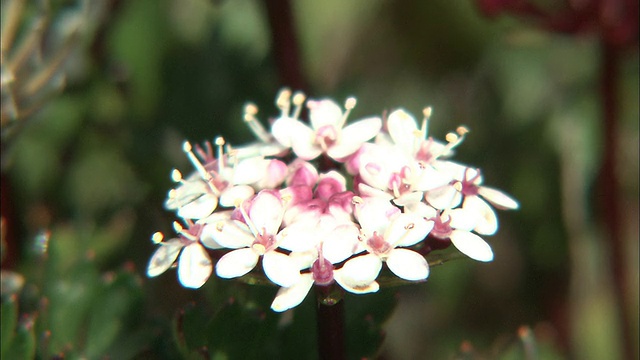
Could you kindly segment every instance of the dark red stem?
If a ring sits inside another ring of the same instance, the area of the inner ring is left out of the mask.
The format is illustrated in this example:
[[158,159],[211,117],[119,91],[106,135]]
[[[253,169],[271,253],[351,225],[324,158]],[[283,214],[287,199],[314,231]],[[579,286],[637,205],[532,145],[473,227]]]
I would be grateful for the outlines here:
[[630,304],[628,294],[628,280],[626,270],[624,239],[622,232],[622,224],[620,220],[619,185],[616,166],[618,119],[618,93],[617,88],[619,49],[603,40],[602,47],[601,94],[602,100],[604,143],[604,154],[603,161],[599,176],[599,191],[601,198],[601,213],[608,236],[608,240],[610,251],[610,263],[616,300],[619,311],[619,320],[621,325],[623,353],[625,359],[634,359],[634,343],[632,337],[632,315],[630,311]]
[[[320,360],[339,360],[346,359],[346,353],[344,327],[344,320],[345,316],[344,309],[344,299],[340,299],[337,303],[330,305],[325,304],[321,301],[318,301],[317,308],[318,344],[318,352]],[[315,286],[318,299],[326,298],[330,290],[331,286]]]
[[307,91],[307,83],[303,75],[300,63],[299,49],[296,36],[295,25],[289,0],[265,0],[264,2],[271,31],[273,53],[280,79],[282,85],[298,90]]

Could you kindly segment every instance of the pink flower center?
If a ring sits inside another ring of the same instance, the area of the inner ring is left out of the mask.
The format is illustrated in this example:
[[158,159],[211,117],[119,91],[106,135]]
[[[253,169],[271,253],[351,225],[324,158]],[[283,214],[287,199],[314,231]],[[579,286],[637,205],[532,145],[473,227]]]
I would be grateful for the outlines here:
[[255,253],[259,255],[263,255],[267,252],[273,250],[276,246],[275,236],[266,233],[266,231],[263,227],[262,233],[257,236],[251,246]]
[[400,171],[392,174],[389,181],[389,188],[394,191],[394,195],[398,196],[411,191],[410,179],[411,175],[411,171],[408,166],[404,166]]
[[328,285],[332,283],[334,279],[333,276],[334,265],[326,259],[321,257],[316,260],[312,265],[311,270],[315,283],[319,285]]
[[326,125],[321,127],[316,131],[316,135],[315,142],[320,145],[323,150],[325,150],[334,145],[338,137],[338,133],[333,125]]
[[430,138],[426,141],[425,141],[420,144],[420,148],[417,153],[416,156],[416,160],[428,164],[435,160],[438,156],[432,152],[432,148],[433,140],[434,139]]
[[186,245],[199,240],[201,236],[203,225],[201,224],[194,223],[189,220],[188,223],[189,227],[180,231],[180,235],[179,237],[182,243]]
[[373,236],[367,240],[367,244],[372,251],[377,255],[383,255],[389,252],[392,248],[389,243],[385,241],[384,237],[380,235],[374,231]]
[[467,177],[469,169],[467,168],[465,171],[464,178],[461,182],[461,188],[460,192],[466,196],[473,196],[478,195],[479,186],[474,183],[477,178],[481,177],[479,169],[476,175],[470,178]]
[[451,217],[447,217],[447,221],[443,221],[441,216],[437,216],[428,220],[434,221],[434,226],[430,233],[433,236],[442,239],[446,239],[451,235],[452,229],[450,225],[451,221]]

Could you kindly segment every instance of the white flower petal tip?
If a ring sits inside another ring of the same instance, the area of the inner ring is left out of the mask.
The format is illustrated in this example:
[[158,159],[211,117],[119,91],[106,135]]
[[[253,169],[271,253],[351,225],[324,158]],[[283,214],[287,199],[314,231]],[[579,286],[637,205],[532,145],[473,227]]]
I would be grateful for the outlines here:
[[179,253],[183,246],[178,239],[173,239],[160,244],[160,247],[156,251],[150,260],[147,269],[147,277],[154,277],[163,273],[172,266],[177,258]]
[[386,261],[387,265],[392,272],[399,277],[405,280],[414,281],[426,280],[430,272],[429,265],[423,256],[411,250],[405,249],[394,249]]
[[301,277],[299,282],[290,287],[281,287],[271,305],[271,309],[277,312],[283,312],[299,305],[305,299],[314,282],[313,278],[311,274],[306,274]]
[[472,259],[483,262],[490,262],[494,260],[494,255],[490,245],[477,235],[466,231],[458,230],[453,230],[450,238],[452,243],[458,250]]
[[380,287],[374,284],[382,266],[382,262],[377,256],[370,254],[362,256],[356,257],[347,261],[342,268],[334,271],[334,278],[344,289],[353,293],[365,293],[377,291]]
[[207,281],[211,274],[212,270],[212,262],[204,248],[199,243],[192,243],[184,248],[180,256],[178,268],[178,276],[180,282],[184,287],[198,289]]
[[263,257],[263,269],[267,277],[274,283],[283,287],[291,287],[299,281],[300,277],[300,272],[296,262],[288,256],[274,251],[266,253]]
[[252,249],[248,248],[244,248],[242,249],[234,250],[224,255],[217,263],[215,269],[218,276],[222,278],[234,278],[242,276],[251,271],[257,264],[259,256],[254,253]]
[[488,201],[497,208],[503,210],[517,210],[519,207],[519,203],[515,199],[503,192],[499,190],[483,186],[478,188],[478,194]]

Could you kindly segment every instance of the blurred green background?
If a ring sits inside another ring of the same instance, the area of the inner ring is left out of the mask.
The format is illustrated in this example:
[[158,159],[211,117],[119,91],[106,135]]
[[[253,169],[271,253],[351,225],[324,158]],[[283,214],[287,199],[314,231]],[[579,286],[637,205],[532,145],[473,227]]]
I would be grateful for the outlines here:
[[[24,79],[47,71],[47,63],[64,45],[72,26],[79,27],[64,61],[53,73],[67,75],[64,91],[51,90],[38,113],[3,124],[2,167],[3,264],[2,354],[8,356],[111,358],[316,358],[313,296],[291,314],[277,315],[268,309],[277,288],[253,287],[212,277],[200,291],[181,288],[173,270],[153,279],[145,278],[146,263],[155,249],[148,237],[157,230],[172,235],[173,214],[162,208],[173,167],[188,173],[191,168],[180,146],[185,139],[198,143],[221,135],[234,145],[254,140],[241,118],[246,101],[257,103],[263,122],[277,115],[274,98],[282,86],[303,86],[310,97],[331,97],[340,102],[352,95],[359,99],[352,120],[401,107],[419,117],[424,106],[434,107],[429,133],[438,139],[461,124],[472,130],[454,159],[484,169],[485,183],[510,193],[522,203],[519,211],[499,213],[500,231],[488,239],[496,258],[488,265],[465,260],[434,267],[427,283],[383,290],[380,294],[347,298],[349,357],[369,356],[387,359],[525,358],[532,338],[522,335],[530,328],[541,359],[621,359],[639,352],[637,340],[625,351],[625,336],[638,339],[638,96],[638,56],[637,45],[616,48],[615,101],[618,128],[614,132],[617,218],[622,252],[612,251],[599,182],[606,147],[603,117],[603,46],[597,30],[567,35],[548,31],[517,15],[484,16],[475,1],[291,0],[292,29],[278,33],[274,24],[288,23],[286,2],[273,1],[271,10],[258,0],[208,0],[64,1],[26,1],[13,48],[3,50],[3,114],[11,99],[6,91],[23,79],[6,80],[4,72],[38,19],[47,18],[40,60],[29,64]],[[284,63],[274,38],[298,42],[299,58],[289,57],[301,70]],[[20,274],[25,283],[13,297],[4,286]],[[3,31],[10,20],[8,7],[16,1],[2,0]],[[615,264],[623,269],[623,302],[619,293]],[[5,131],[18,122],[18,131]]]

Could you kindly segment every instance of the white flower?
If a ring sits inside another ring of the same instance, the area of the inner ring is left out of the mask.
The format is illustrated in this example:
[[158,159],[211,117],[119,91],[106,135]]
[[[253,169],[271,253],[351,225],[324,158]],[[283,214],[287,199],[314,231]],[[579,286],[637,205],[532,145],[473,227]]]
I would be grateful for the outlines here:
[[[289,255],[297,263],[300,270],[309,269],[309,271],[301,274],[299,281],[289,287],[284,287],[279,290],[272,304],[271,308],[275,311],[281,312],[296,306],[303,301],[313,284],[326,286],[333,283],[336,276],[340,278],[340,270],[335,270],[334,265],[343,261],[353,254],[356,248],[358,240],[358,230],[354,223],[341,222],[330,215],[324,215],[317,219],[306,217],[282,230],[286,233],[280,247],[294,251]],[[358,293],[373,292],[379,289],[378,283],[372,280],[368,283],[366,288],[361,288]]]
[[493,260],[494,256],[490,245],[472,231],[481,220],[476,213],[463,208],[449,209],[443,211],[439,211],[423,203],[421,203],[405,210],[411,211],[425,218],[434,222],[434,226],[429,235],[438,239],[449,240],[461,252],[472,259],[483,262],[489,262]]
[[382,125],[380,118],[374,117],[361,120],[344,127],[349,113],[356,103],[355,98],[349,98],[345,105],[346,110],[343,114],[342,109],[332,100],[308,101],[307,105],[309,109],[311,127],[298,120],[298,110],[293,118],[286,114],[277,119],[272,126],[272,135],[284,146],[291,147],[297,156],[304,160],[314,159],[323,153],[338,161],[343,161],[358,150],[364,143],[374,137],[379,131]]
[[446,138],[447,142],[446,144],[439,142],[428,136],[428,124],[432,111],[429,106],[423,110],[424,117],[420,128],[418,128],[417,123],[414,117],[403,109],[399,109],[394,111],[388,116],[386,124],[387,133],[380,133],[376,138],[376,143],[388,144],[392,144],[402,149],[405,154],[418,161],[424,166],[436,163],[439,158],[452,155],[453,149],[463,141],[464,135],[469,131],[463,127],[459,127],[456,132],[447,134]]
[[[180,237],[163,242],[163,235],[160,233],[154,233],[152,240],[160,245],[150,260],[147,269],[147,276],[154,277],[163,273],[172,266],[178,258],[178,275],[180,283],[187,288],[200,288],[207,280],[210,276],[212,271],[212,263],[210,258],[203,245],[211,249],[219,249],[223,247],[213,239],[210,232],[211,228],[207,225],[199,223],[194,223],[188,220],[187,221],[188,228],[184,229],[176,221],[173,226]],[[216,214],[216,218],[228,217],[228,212]]]
[[368,198],[356,207],[356,216],[361,226],[360,240],[362,247],[369,253],[348,260],[343,267],[341,276],[335,279],[341,284],[357,288],[367,281],[375,279],[381,270],[382,262],[386,262],[390,270],[399,277],[406,280],[415,281],[427,279],[429,272],[429,267],[423,256],[412,250],[398,247],[412,246],[421,241],[426,237],[433,226],[433,222],[427,221],[422,217],[411,213],[399,213],[399,210],[383,200],[376,198]]
[[487,202],[500,209],[516,209],[520,206],[517,201],[508,195],[496,189],[481,185],[483,180],[479,169],[475,169],[459,164],[452,162],[444,162],[437,165],[441,170],[447,172],[453,176],[456,180],[449,185],[426,195],[426,198],[430,205],[440,209],[444,209],[456,207],[463,200],[462,207],[474,213],[478,216],[479,220],[476,226],[473,230],[482,235],[492,235],[498,230],[498,221],[495,212]]
[[366,196],[385,196],[377,193],[374,189],[387,193],[396,204],[402,206],[407,203],[421,201],[424,192],[447,184],[451,181],[451,177],[416,159],[406,154],[401,147],[388,145],[376,144],[365,148],[366,150],[359,153],[359,174],[363,181],[359,188],[360,193]]
[[288,256],[277,251],[279,240],[278,231],[282,223],[284,207],[280,198],[271,191],[264,190],[257,194],[246,210],[242,204],[240,210],[244,218],[244,222],[230,219],[219,221],[214,224],[213,237],[220,244],[228,248],[236,249],[224,255],[216,264],[216,274],[223,278],[233,278],[245,275],[255,267],[261,256],[264,273],[270,280],[281,286],[290,286],[298,280],[299,272],[295,265]]

